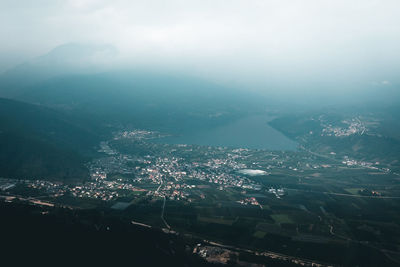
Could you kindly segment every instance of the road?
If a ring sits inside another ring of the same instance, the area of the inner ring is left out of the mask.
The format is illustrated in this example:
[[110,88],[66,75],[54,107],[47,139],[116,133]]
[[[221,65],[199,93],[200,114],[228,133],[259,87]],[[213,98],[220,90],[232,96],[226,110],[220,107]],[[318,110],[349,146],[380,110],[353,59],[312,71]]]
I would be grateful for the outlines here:
[[[166,198],[163,194],[163,202],[162,206],[161,215],[160,214],[161,219],[165,225],[170,231],[171,229],[171,228],[169,224],[167,222],[164,217],[166,201]],[[159,193],[159,191],[163,184],[163,180],[161,178],[160,183],[160,185],[159,186],[155,192]]]
[[164,217],[165,206],[166,202],[166,198],[167,197],[163,196],[163,202],[161,214],[161,218],[165,225],[168,229],[171,229],[170,225],[167,223]]

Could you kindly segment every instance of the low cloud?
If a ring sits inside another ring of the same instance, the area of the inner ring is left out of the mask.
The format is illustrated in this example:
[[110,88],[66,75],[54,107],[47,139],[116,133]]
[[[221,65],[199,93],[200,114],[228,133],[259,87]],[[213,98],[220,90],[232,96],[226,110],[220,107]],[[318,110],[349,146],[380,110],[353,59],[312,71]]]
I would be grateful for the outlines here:
[[273,88],[291,91],[297,88],[321,90],[321,84],[335,82],[332,90],[348,90],[352,84],[364,85],[388,76],[393,84],[393,70],[400,68],[400,21],[400,4],[397,0],[331,1],[309,0],[302,1],[282,0],[216,0],[172,1],[150,0],[145,1],[133,0],[98,1],[94,0],[45,0],[35,1],[22,0],[18,1],[0,1],[0,38],[0,57],[7,59],[0,62],[0,72],[20,62],[22,58],[29,59],[43,54],[60,45],[73,42],[80,43],[111,44],[118,49],[120,64],[154,66],[188,72],[224,84],[255,90],[265,90]]

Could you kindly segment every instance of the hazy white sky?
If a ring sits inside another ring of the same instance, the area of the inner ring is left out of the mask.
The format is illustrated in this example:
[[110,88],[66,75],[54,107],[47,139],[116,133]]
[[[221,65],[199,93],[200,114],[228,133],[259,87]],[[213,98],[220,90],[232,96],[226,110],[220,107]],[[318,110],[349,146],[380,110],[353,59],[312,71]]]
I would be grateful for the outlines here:
[[168,0],[148,0],[144,1],[130,0],[0,0],[0,71],[25,60],[45,53],[57,46],[69,42],[112,44],[118,48],[120,60],[126,63],[140,63],[155,64],[188,70],[223,81],[240,84],[252,82],[254,86],[278,83],[289,76],[292,80],[317,82],[327,77],[339,80],[349,80],[361,83],[393,83],[400,67],[400,0]]

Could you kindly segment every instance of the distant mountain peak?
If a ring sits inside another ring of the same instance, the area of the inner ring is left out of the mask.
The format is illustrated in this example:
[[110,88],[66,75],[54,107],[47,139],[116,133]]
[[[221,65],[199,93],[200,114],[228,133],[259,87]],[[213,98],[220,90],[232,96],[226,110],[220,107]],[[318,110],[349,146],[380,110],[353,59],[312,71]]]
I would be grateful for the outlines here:
[[112,66],[118,54],[117,48],[109,44],[93,44],[67,43],[56,47],[47,53],[31,60],[16,66],[8,70],[0,76],[0,96],[7,97],[14,97],[19,94],[19,90],[24,87],[61,75],[82,74],[87,74],[106,71],[109,66]]
[[56,47],[46,54],[37,58],[32,62],[41,63],[60,63],[77,64],[81,65],[82,63],[91,64],[99,62],[103,62],[104,63],[108,60],[112,60],[118,53],[117,48],[112,45],[108,44],[92,44],[70,43],[66,43]]

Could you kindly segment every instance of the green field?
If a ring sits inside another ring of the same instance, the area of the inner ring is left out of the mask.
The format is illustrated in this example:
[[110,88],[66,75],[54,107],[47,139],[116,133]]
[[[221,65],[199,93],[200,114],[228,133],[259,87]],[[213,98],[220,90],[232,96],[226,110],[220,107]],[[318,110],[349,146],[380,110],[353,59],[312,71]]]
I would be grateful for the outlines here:
[[293,220],[286,214],[275,214],[271,215],[272,219],[278,224],[287,223],[293,223]]

